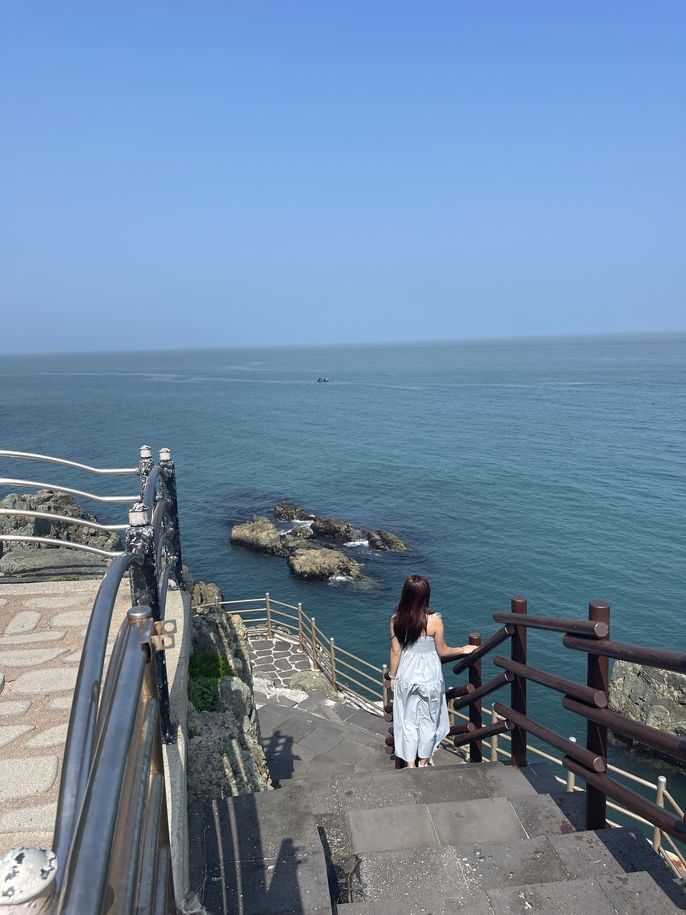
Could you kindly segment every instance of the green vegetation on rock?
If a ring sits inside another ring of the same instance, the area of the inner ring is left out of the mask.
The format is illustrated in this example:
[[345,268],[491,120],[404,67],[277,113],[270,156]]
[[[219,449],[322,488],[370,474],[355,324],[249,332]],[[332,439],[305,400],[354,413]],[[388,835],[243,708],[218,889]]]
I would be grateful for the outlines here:
[[188,695],[193,705],[200,711],[215,711],[218,705],[220,680],[224,677],[235,675],[231,665],[223,658],[213,652],[196,652],[191,655],[189,665]]

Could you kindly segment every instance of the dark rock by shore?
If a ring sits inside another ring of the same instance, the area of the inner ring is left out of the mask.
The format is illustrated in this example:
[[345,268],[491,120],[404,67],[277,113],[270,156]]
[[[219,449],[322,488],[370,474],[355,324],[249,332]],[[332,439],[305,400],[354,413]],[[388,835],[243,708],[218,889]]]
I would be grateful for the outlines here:
[[232,543],[259,552],[285,557],[293,575],[305,579],[330,579],[342,577],[360,580],[363,576],[361,567],[357,561],[346,554],[340,547],[367,543],[372,549],[389,552],[408,552],[408,547],[398,536],[390,532],[377,529],[365,530],[356,527],[344,519],[314,515],[302,506],[292,501],[282,501],[275,506],[274,515],[278,521],[293,522],[293,527],[281,534],[275,524],[264,515],[257,515],[248,521],[234,526],[231,530],[230,538]]
[[[673,734],[681,738],[686,737],[686,675],[674,672],[665,671],[623,661],[615,661],[610,682],[610,708],[631,719]],[[647,754],[664,758],[684,768],[684,763],[636,741],[628,741],[616,733],[617,738],[629,743]]]
[[[64,547],[18,542],[0,542],[0,576],[15,578],[47,579],[60,578],[75,578],[98,575],[106,569],[108,562],[107,558]],[[57,520],[27,517],[19,515],[0,515],[0,533],[17,535],[54,538],[106,550],[121,550],[121,540],[115,532],[102,531]],[[71,496],[45,489],[32,493],[11,493],[0,501],[0,507],[5,509],[38,511],[91,521],[97,521],[95,516],[85,511]]]

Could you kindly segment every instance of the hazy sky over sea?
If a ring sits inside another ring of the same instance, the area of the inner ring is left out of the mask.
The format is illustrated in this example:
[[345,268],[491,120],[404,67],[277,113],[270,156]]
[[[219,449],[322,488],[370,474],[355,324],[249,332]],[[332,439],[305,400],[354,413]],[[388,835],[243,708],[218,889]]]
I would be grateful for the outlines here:
[[0,10],[0,352],[287,344],[684,329],[686,325],[686,4],[681,0],[486,3],[394,0],[118,3],[4,0]]

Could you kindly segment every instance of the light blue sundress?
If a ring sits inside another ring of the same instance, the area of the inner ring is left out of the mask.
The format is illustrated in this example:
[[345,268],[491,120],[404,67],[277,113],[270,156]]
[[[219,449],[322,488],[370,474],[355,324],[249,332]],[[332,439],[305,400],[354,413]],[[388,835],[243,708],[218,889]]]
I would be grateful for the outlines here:
[[432,635],[419,638],[415,643],[403,649],[397,670],[394,688],[393,722],[395,749],[395,755],[406,761],[414,762],[416,758],[430,758],[439,744],[449,733],[449,723],[442,668]]

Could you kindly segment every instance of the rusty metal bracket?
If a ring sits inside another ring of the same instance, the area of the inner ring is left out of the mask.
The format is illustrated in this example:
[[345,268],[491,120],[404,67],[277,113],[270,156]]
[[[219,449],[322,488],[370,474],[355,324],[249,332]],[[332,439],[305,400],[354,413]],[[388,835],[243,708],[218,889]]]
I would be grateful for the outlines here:
[[150,638],[150,643],[156,651],[161,651],[175,647],[175,640],[174,635],[177,631],[177,625],[175,620],[161,620],[153,622],[153,633]]

